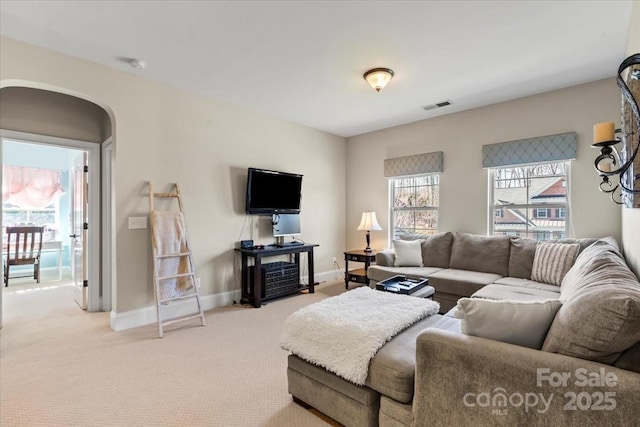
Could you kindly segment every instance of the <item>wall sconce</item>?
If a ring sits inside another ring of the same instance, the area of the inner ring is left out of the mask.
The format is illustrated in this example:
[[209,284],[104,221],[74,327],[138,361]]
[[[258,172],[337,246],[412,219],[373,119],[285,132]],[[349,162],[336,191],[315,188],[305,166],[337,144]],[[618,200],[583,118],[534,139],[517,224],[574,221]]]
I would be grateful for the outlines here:
[[[616,81],[622,93],[622,124],[621,129],[614,129],[614,122],[605,122],[594,125],[594,142],[591,146],[595,148],[600,148],[600,155],[595,158],[594,165],[602,180],[599,186],[600,190],[611,195],[611,199],[618,204],[624,204],[628,207],[640,207],[640,186],[635,184],[640,181],[640,156],[638,158],[640,125],[640,111],[634,93],[640,97],[640,53],[628,57],[620,64]],[[624,81],[622,74],[630,66],[628,84]],[[614,185],[610,178],[618,176],[618,183]],[[615,145],[622,142],[623,144],[620,150],[616,149]],[[616,138],[615,133],[622,133],[622,138]],[[620,199],[615,199],[618,194]]]
[[394,73],[391,69],[387,68],[374,68],[364,73],[363,78],[378,92],[383,88],[384,88],[394,75]]
[[377,223],[376,213],[367,211],[362,213],[361,221],[356,230],[366,231],[366,248],[363,250],[366,252],[372,252],[370,245],[370,230],[382,230],[381,226]]

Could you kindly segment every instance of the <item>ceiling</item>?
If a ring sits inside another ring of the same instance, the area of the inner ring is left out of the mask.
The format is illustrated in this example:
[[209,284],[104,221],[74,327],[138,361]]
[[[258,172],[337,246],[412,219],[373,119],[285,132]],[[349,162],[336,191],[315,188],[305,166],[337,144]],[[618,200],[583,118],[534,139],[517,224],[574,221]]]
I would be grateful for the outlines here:
[[[632,1],[206,1],[1,1],[0,6],[0,34],[135,74],[345,137],[614,76],[625,53]],[[378,94],[361,78],[365,71],[375,67],[393,68],[396,77]],[[145,70],[135,70],[122,59],[135,57],[148,63]],[[421,107],[450,99],[453,105],[427,112]]]

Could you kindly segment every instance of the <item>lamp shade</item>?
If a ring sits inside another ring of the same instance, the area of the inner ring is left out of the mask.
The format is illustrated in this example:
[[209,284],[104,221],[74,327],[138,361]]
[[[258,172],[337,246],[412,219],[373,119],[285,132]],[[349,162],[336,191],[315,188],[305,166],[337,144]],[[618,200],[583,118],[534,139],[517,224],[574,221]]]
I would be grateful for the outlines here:
[[367,231],[376,230],[382,230],[381,226],[377,223],[376,213],[368,211],[367,212],[363,212],[360,224],[357,228],[357,230],[363,230]]
[[386,68],[374,68],[364,73],[363,78],[370,84],[372,88],[379,92],[390,81],[394,74],[393,70]]

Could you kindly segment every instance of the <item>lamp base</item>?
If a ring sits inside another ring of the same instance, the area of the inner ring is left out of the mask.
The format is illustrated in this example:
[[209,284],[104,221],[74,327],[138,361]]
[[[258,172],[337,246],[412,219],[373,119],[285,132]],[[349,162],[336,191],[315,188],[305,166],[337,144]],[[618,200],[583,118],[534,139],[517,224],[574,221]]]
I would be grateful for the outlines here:
[[373,249],[369,247],[366,247],[364,250],[364,252],[371,253],[369,252],[373,252]]

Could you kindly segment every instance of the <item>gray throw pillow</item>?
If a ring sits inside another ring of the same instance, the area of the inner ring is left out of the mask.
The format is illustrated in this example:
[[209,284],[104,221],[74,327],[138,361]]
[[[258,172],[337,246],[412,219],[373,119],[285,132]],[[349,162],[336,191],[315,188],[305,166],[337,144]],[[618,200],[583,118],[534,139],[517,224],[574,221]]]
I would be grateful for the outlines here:
[[558,310],[562,304],[559,300],[536,301],[522,301],[492,300],[477,298],[461,298],[457,304],[454,316],[461,319],[460,329],[462,333],[531,348],[537,349],[541,348],[548,330]]

